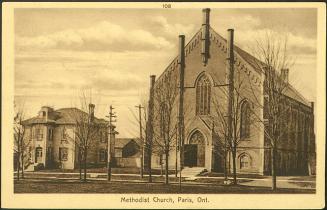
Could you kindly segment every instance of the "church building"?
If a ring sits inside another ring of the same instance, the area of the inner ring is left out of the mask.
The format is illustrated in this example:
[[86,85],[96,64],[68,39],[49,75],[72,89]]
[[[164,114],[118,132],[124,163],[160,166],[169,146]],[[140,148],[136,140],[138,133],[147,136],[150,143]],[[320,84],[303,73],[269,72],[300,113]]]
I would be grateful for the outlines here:
[[[240,48],[233,43],[233,29],[226,30],[227,40],[210,27],[210,9],[203,9],[203,17],[202,26],[185,45],[185,36],[179,35],[179,55],[172,61],[158,78],[151,76],[149,108],[149,118],[153,131],[148,138],[152,146],[151,168],[158,168],[165,164],[165,152],[169,149],[168,164],[170,170],[179,169],[180,162],[183,168],[196,167],[209,171],[223,172],[225,162],[223,153],[225,145],[223,140],[226,134],[222,119],[228,116],[228,82],[229,68],[228,63],[229,55],[233,56],[234,79],[237,86],[242,80],[242,87],[238,91],[241,98],[233,103],[239,106],[240,112],[238,129],[239,135],[239,142],[237,147],[236,164],[237,173],[270,174],[271,163],[270,148],[266,138],[264,122],[270,120],[265,118],[264,110],[267,102],[264,87],[265,75],[257,69],[255,64],[256,58]],[[279,146],[276,159],[277,175],[306,175],[315,173],[314,103],[306,100],[290,83],[284,93],[286,100],[283,106],[287,107],[288,125],[291,128]],[[183,143],[179,142],[178,121],[183,117]],[[226,163],[231,172],[232,166],[231,153],[228,151]],[[282,75],[288,84],[288,69],[282,69]],[[179,92],[183,85],[183,93]],[[181,102],[181,93],[183,98]]]

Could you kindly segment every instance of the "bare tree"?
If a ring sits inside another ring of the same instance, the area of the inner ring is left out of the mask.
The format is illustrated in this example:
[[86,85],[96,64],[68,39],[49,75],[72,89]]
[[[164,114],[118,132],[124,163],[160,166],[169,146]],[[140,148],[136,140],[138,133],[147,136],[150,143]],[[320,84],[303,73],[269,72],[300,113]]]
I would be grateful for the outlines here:
[[74,132],[75,136],[74,140],[78,154],[80,174],[80,179],[81,177],[82,167],[84,171],[83,175],[84,175],[83,179],[84,183],[87,179],[87,162],[88,152],[92,145],[98,137],[100,130],[104,125],[96,120],[94,116],[94,105],[90,103],[83,91],[80,98],[81,106],[81,110],[77,109],[72,109],[74,110],[71,114],[74,121]]
[[251,132],[244,132],[244,126],[245,121],[244,117],[247,117],[247,126],[254,125],[255,123],[255,118],[251,117],[253,112],[251,109],[248,109],[246,113],[242,113],[244,107],[242,107],[246,101],[246,94],[241,91],[245,88],[244,82],[246,82],[247,78],[242,76],[238,68],[235,73],[233,89],[233,94],[232,107],[230,111],[231,119],[231,138],[229,135],[228,113],[224,102],[218,95],[222,95],[227,99],[229,96],[227,90],[223,88],[221,88],[219,93],[214,94],[212,101],[214,109],[213,122],[215,127],[217,127],[219,136],[218,135],[215,139],[214,145],[216,149],[214,150],[216,154],[222,156],[224,159],[224,175],[226,180],[228,175],[228,169],[227,162],[228,153],[230,152],[232,156],[232,164],[233,184],[237,184],[237,172],[236,168],[237,152],[240,144],[244,138],[251,138]]
[[157,153],[165,155],[165,183],[168,184],[169,182],[168,176],[169,172],[169,159],[170,151],[176,148],[176,144],[173,142],[177,141],[176,137],[177,129],[177,105],[176,107],[178,92],[178,83],[177,81],[178,77],[173,73],[168,73],[163,76],[161,83],[157,85],[155,89],[154,100],[154,120],[154,146]]
[[26,137],[25,132],[26,132],[26,128],[23,124],[24,116],[24,111],[23,106],[18,108],[17,108],[15,104],[16,112],[14,118],[14,152],[16,160],[15,160],[17,164],[17,178],[19,181],[20,177],[20,170],[21,172],[21,178],[24,178],[24,171],[27,161],[29,160],[29,156],[28,151],[31,144],[31,141]]
[[264,133],[267,145],[270,149],[271,153],[271,164],[272,186],[272,190],[276,190],[276,161],[277,151],[289,128],[288,118],[288,114],[290,107],[285,104],[287,98],[285,93],[289,85],[287,75],[284,71],[288,71],[288,69],[294,62],[293,58],[288,54],[287,35],[283,34],[277,34],[276,32],[266,31],[265,36],[259,39],[257,39],[253,48],[253,54],[258,59],[253,60],[257,69],[264,75],[263,92],[264,90],[264,102],[262,103],[256,94],[252,94],[257,97],[256,100],[257,104],[262,108],[264,113],[263,120],[260,116],[256,116],[264,126]]

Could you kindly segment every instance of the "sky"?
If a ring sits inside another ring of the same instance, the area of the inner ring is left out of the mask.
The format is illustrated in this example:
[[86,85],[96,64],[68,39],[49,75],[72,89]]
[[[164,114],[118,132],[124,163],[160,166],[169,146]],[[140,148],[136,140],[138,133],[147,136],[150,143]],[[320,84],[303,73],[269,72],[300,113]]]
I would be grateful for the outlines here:
[[[146,98],[150,80],[149,76],[153,74],[159,76],[177,54],[178,34],[184,34],[187,42],[200,28],[202,20],[202,9],[78,9],[15,9],[14,15],[15,33],[15,103],[24,107],[26,117],[36,116],[42,105],[51,106],[57,109],[65,107],[79,107],[81,90],[85,92],[96,106],[95,111],[97,117],[104,118],[108,113],[110,104],[115,108],[117,119],[116,126],[119,133],[118,137],[138,137],[138,125],[134,116],[138,110],[134,107],[148,98]],[[247,9],[211,9],[210,24],[218,33],[225,37],[227,28],[234,28],[236,44],[245,49],[251,48],[254,39],[268,30],[283,34],[287,34],[289,51],[294,59],[295,63],[290,70],[290,82],[308,101],[316,101],[316,83],[317,13],[316,9],[295,8],[297,9]]]

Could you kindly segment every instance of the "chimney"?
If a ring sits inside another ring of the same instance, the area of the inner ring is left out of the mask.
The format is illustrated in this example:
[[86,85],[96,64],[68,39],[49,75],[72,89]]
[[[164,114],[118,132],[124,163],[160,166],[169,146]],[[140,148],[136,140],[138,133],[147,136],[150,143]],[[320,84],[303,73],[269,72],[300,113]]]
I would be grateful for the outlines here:
[[185,35],[179,35],[179,64],[181,64],[184,68],[185,64],[185,54],[184,50],[185,46]]
[[282,80],[284,80],[287,84],[289,81],[289,69],[287,68],[285,69],[281,69],[281,74]]
[[310,102],[311,104],[312,113],[314,113],[314,102]]
[[201,52],[203,65],[205,66],[207,64],[209,56],[209,40],[210,42],[209,35],[209,31],[210,23],[209,25],[210,13],[210,9],[208,8],[202,10],[203,15],[202,30],[201,40],[202,46]]
[[[228,128],[228,139],[232,139],[232,127],[233,123],[232,121],[234,93],[234,55],[233,50],[234,34],[234,30],[232,29],[228,29],[227,32],[228,32],[227,45],[226,67],[227,78],[228,90],[228,95],[227,112],[228,120],[227,124]],[[225,148],[227,144],[225,141]],[[224,173],[225,177],[227,177],[226,173],[225,175]]]
[[42,106],[40,112],[39,111],[39,116],[45,119],[46,123],[49,119],[49,117],[50,113],[54,110],[50,107],[46,106]]
[[180,88],[179,89],[179,109],[178,128],[179,138],[178,143],[179,141],[180,161],[180,171],[183,167],[183,160],[184,158],[182,154],[185,154],[183,153],[184,133],[184,114],[183,116],[184,110],[184,78],[185,58],[185,36],[183,35],[179,35],[179,51],[180,63],[179,68],[180,66],[179,84]]
[[89,111],[90,121],[92,122],[94,119],[94,113],[95,105],[90,103],[89,106]]
[[227,60],[229,61],[229,65],[233,65],[234,57],[233,49],[234,45],[234,29],[228,29],[227,32],[228,32],[227,45]]

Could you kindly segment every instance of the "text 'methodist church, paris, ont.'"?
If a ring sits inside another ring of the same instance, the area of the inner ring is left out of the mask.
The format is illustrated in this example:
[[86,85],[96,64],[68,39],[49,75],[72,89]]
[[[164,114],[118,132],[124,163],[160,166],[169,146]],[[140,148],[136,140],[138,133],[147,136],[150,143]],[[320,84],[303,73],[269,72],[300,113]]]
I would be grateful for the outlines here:
[[[173,60],[159,77],[151,76],[150,85],[153,89],[154,105],[153,112],[154,138],[160,135],[160,122],[167,119],[161,119],[157,108],[161,92],[167,84],[172,88],[177,87],[181,81],[179,77],[183,77],[184,83],[183,99],[184,135],[182,163],[185,167],[198,167],[211,171],[224,172],[224,159],[222,155],[223,143],[222,125],[219,121],[217,106],[223,107],[223,115],[228,116],[227,109],[228,97],[226,93],[228,69],[227,55],[229,51],[228,43],[233,46],[234,64],[234,82],[238,78],[244,83],[238,91],[241,98],[239,102],[240,112],[239,128],[240,138],[237,150],[236,163],[237,173],[243,173],[270,174],[271,154],[264,132],[263,122],[269,120],[264,118],[264,108],[260,108],[257,101],[261,100],[265,104],[265,94],[263,86],[264,78],[262,71],[256,69],[256,58],[233,44],[234,30],[226,30],[227,40],[217,33],[210,26],[210,9],[202,9],[203,20],[201,28],[190,40],[185,46],[184,42],[185,38],[183,35],[179,36],[179,55]],[[280,141],[276,158],[277,173],[281,175],[306,175],[315,173],[315,154],[314,117],[314,103],[306,100],[295,88],[288,84],[284,92],[286,100],[283,106],[289,110],[287,114],[289,118],[287,122],[290,128],[284,138]],[[169,157],[169,168],[175,168],[176,158],[180,156],[173,145]],[[177,120],[179,103],[177,98],[177,103],[174,103],[175,116],[172,120]],[[151,162],[153,167],[157,167],[160,158],[153,156]],[[281,75],[288,82],[288,69],[281,69]],[[227,165],[231,168],[232,161],[230,152],[227,158]],[[255,120],[254,116],[260,116],[263,121]],[[174,86],[173,82],[177,80],[177,85]],[[181,64],[183,69],[180,75]]]
[[[234,30],[226,30],[227,40],[210,28],[210,9],[203,9],[203,19],[202,26],[185,46],[185,36],[179,36],[179,55],[173,60],[159,77],[151,76],[150,93],[153,89],[153,112],[152,121],[153,129],[152,138],[160,137],[160,122],[167,119],[160,119],[156,110],[156,101],[162,89],[167,89],[167,83],[171,92],[179,91],[179,84],[182,77],[184,86],[183,97],[183,106],[184,136],[182,162],[183,167],[201,168],[209,171],[224,172],[224,159],[222,153],[224,148],[223,139],[223,129],[218,116],[220,109],[223,116],[227,116],[228,95],[227,91],[228,81],[227,77],[229,69],[227,60],[228,54],[232,53],[234,58],[234,73],[235,83],[241,79],[244,83],[238,91],[241,98],[239,102],[240,111],[239,122],[240,142],[237,149],[236,162],[237,173],[270,174],[271,161],[269,145],[265,136],[263,122],[269,123],[269,119],[265,119],[264,109],[258,105],[258,99],[265,107],[266,97],[263,86],[264,76],[262,72],[256,68],[256,58],[233,44]],[[281,105],[290,110],[287,112],[289,129],[284,138],[279,144],[276,158],[277,174],[284,175],[304,175],[315,174],[316,155],[315,151],[314,116],[313,102],[308,101],[289,83],[284,93],[286,101]],[[180,163],[179,159],[180,155],[176,150],[178,140],[170,145],[171,149],[169,153],[169,168],[173,169]],[[154,150],[150,163],[152,168],[161,168],[162,156]],[[106,151],[105,144],[100,142],[102,138],[98,138],[100,143],[96,143],[94,154],[102,154],[98,151]],[[178,120],[179,108],[178,94],[173,109],[173,120]],[[280,74],[288,84],[288,69],[283,69]],[[57,148],[51,148],[58,154],[61,139],[58,133],[58,138],[52,139],[59,142]],[[231,154],[228,152],[227,165],[231,169],[232,161]],[[74,149],[65,151],[67,157],[73,157]],[[148,166],[148,157],[145,150],[144,167]],[[97,162],[99,158],[95,155],[93,162]],[[48,150],[42,149],[43,157]],[[72,159],[71,167],[77,164]],[[180,74],[181,65],[183,65],[183,73]],[[255,120],[255,116],[259,116],[261,120]],[[53,129],[61,129],[59,125]],[[228,46],[233,46],[232,52]],[[44,122],[41,126],[48,126]],[[235,36],[237,41],[237,31]],[[57,145],[54,141],[53,145]]]

